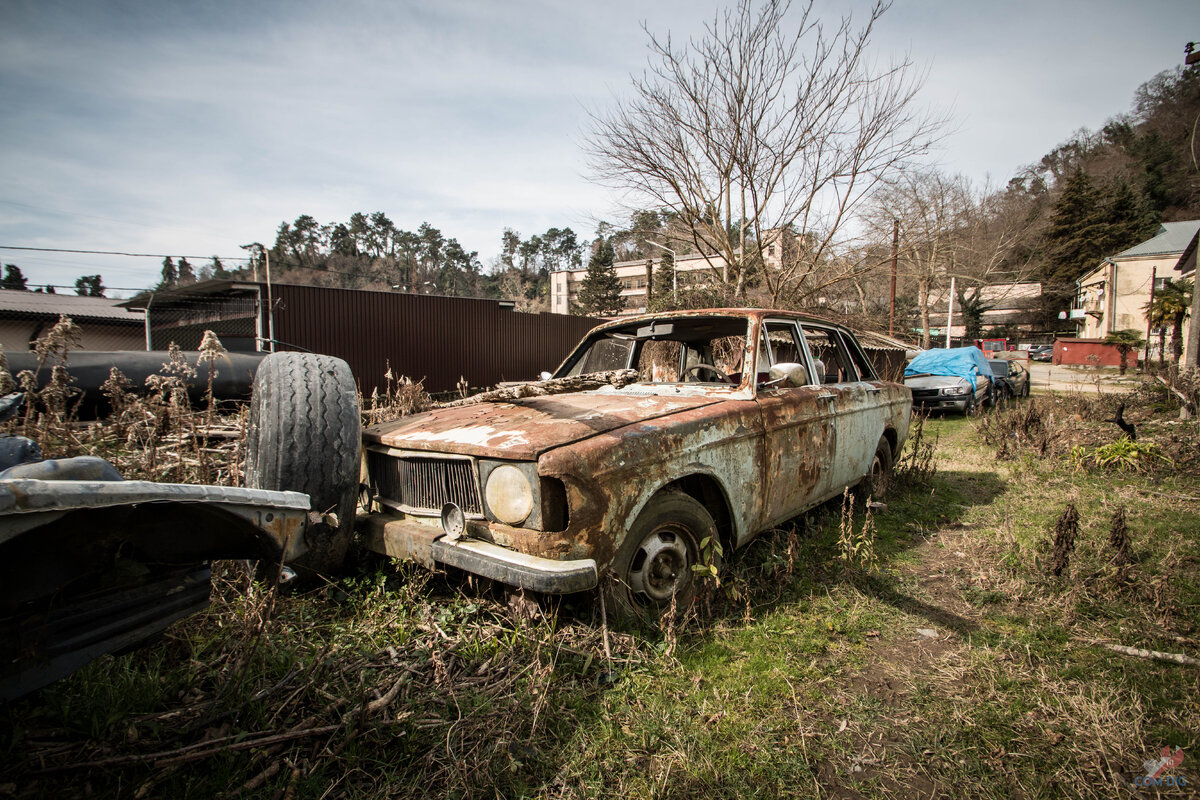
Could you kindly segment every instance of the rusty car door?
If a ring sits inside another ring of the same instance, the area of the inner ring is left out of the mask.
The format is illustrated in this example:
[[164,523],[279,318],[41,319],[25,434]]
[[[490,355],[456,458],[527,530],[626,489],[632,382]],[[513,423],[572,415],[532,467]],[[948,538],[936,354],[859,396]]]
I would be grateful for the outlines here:
[[828,488],[833,494],[857,482],[868,470],[885,426],[888,412],[888,396],[881,388],[869,363],[856,343],[836,328],[803,322],[800,327],[805,345],[814,361],[820,360],[824,367],[821,384],[822,392],[833,396],[826,401],[830,410],[831,435],[835,442],[833,457],[825,470],[829,479]]
[[[795,321],[787,320],[768,320],[763,323],[758,350],[757,400],[764,426],[763,497],[759,528],[765,528],[795,516],[826,497],[830,490],[829,467],[835,459],[836,437],[831,429],[836,394],[814,380]],[[786,362],[803,363],[809,371],[809,382],[802,386],[790,386],[783,382],[771,384],[767,373],[772,365]]]

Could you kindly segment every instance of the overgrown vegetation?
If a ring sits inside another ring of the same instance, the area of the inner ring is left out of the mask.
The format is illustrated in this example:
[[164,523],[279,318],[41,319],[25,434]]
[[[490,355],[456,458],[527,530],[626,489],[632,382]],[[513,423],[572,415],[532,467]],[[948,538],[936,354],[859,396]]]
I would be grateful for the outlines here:
[[[0,711],[0,795],[129,797],[343,797],[849,796],[1129,796],[1145,760],[1177,745],[1190,755],[1172,774],[1200,781],[1191,758],[1200,722],[1194,667],[1111,652],[1106,644],[1194,656],[1200,653],[1200,485],[1194,467],[1117,472],[1069,462],[1073,447],[1103,447],[1121,435],[1109,420],[1118,401],[1138,427],[1138,442],[1153,445],[1178,464],[1195,464],[1196,423],[1177,420],[1178,403],[1153,384],[1121,398],[1040,396],[977,419],[916,419],[883,511],[848,516],[836,501],[725,556],[720,586],[652,629],[618,630],[607,624],[594,597],[534,598],[458,574],[439,574],[363,557],[355,574],[305,594],[281,597],[250,583],[242,571],[221,564],[211,609],[171,627],[161,644],[109,658]],[[366,413],[402,414],[427,402],[416,385],[399,380]],[[1055,524],[1071,506],[1073,543],[1055,576]]]

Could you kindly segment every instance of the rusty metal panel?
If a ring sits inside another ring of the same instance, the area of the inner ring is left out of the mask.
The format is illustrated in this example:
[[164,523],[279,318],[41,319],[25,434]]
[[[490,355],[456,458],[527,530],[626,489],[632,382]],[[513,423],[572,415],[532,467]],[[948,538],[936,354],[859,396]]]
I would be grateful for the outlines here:
[[365,397],[377,386],[382,390],[389,364],[393,374],[423,381],[430,392],[451,392],[462,378],[472,387],[489,387],[503,380],[535,380],[542,369],[553,370],[596,321],[587,318],[545,314],[529,314],[504,309],[498,301],[280,284],[273,286],[275,335],[281,349],[307,350],[337,356],[347,361]]

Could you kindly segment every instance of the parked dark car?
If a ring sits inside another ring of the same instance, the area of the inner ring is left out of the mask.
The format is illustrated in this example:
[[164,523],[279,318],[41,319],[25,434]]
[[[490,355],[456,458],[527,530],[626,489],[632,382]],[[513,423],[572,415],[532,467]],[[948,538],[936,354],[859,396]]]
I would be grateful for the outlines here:
[[917,355],[905,370],[904,384],[913,392],[913,406],[932,411],[956,411],[968,415],[995,401],[991,372],[981,351],[975,347],[927,350]]
[[1021,364],[1015,361],[999,359],[989,359],[987,363],[991,370],[998,399],[1002,399],[1028,396],[1030,392],[1031,377],[1029,371]]

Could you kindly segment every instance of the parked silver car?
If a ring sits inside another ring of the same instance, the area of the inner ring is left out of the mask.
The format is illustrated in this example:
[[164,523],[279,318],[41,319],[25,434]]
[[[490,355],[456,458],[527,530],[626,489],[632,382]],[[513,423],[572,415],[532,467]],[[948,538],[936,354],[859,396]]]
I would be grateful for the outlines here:
[[918,354],[905,370],[904,384],[913,392],[913,406],[930,411],[954,411],[968,415],[974,414],[977,409],[995,402],[996,392],[991,372],[981,351],[976,346],[950,349],[933,349]]

